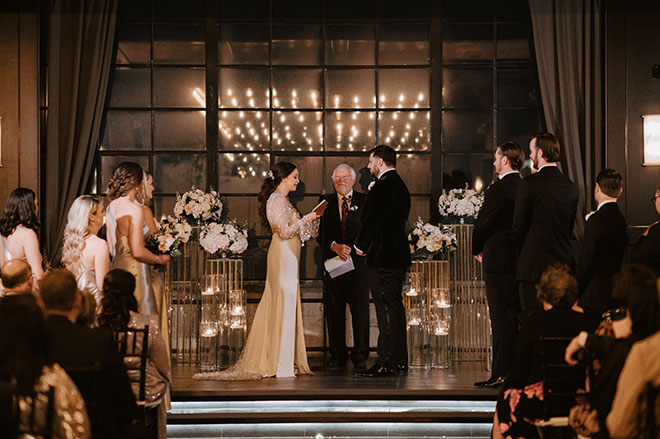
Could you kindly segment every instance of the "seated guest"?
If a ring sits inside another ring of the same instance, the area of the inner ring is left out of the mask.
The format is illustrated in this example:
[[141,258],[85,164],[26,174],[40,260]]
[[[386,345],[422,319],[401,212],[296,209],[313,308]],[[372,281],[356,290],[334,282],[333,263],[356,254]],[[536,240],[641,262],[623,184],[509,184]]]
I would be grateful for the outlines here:
[[34,296],[25,294],[4,297],[0,302],[0,381],[13,383],[15,392],[19,395],[19,428],[22,433],[44,431],[47,419],[47,404],[43,398],[38,398],[33,405],[30,401],[35,392],[46,393],[50,387],[54,387],[54,412],[52,437],[58,439],[86,439],[90,437],[89,421],[83,399],[74,383],[62,368],[50,359],[48,339],[45,328],[43,313]]
[[[113,340],[112,333],[90,329],[75,323],[83,306],[82,297],[72,273],[65,269],[56,269],[46,275],[42,282],[41,294],[47,311],[46,327],[50,345],[50,355],[52,360],[58,363],[66,370],[78,370],[94,367],[100,367],[99,376],[93,378],[99,387],[94,389],[85,388],[86,382],[78,383],[81,391],[89,403],[93,400],[96,404],[89,414],[94,438],[116,438],[123,437],[138,412],[128,378]],[[75,380],[77,375],[71,372]]]
[[570,309],[577,297],[577,282],[566,265],[554,264],[545,271],[536,285],[537,297],[542,304],[542,308],[533,310],[522,323],[516,351],[512,364],[511,371],[504,383],[497,402],[493,428],[493,438],[502,438],[537,437],[536,427],[529,422],[543,417],[542,397],[543,393],[541,354],[539,348],[539,340],[541,336],[550,337],[570,337],[590,327],[590,321],[582,314]]
[[[641,264],[648,267],[654,271],[656,276],[660,276],[660,222],[657,221],[649,225],[635,245],[630,255],[630,262]],[[658,187],[655,192],[652,200],[657,212],[660,213],[660,187]]]
[[602,322],[595,334],[581,333],[573,339],[566,349],[565,357],[568,364],[576,364],[576,353],[585,347],[592,357],[590,389],[586,404],[572,408],[569,423],[581,436],[607,437],[605,422],[615,395],[618,378],[632,344],[655,333],[658,329],[659,306],[655,274],[649,269],[641,265],[629,264],[622,267],[621,271],[614,276],[613,283],[612,298],[619,307],[606,313],[607,321]]
[[[649,383],[654,386],[660,386],[660,332],[634,343],[628,355],[618,381],[617,388],[610,412],[607,417],[606,422],[610,438],[633,438],[642,437],[642,422],[644,410],[642,397],[646,384]],[[660,404],[655,403],[655,416],[656,424],[660,419]]]
[[32,276],[37,280],[36,287],[44,274],[42,266],[42,258],[37,234],[39,226],[38,213],[38,202],[35,194],[32,190],[25,188],[16,188],[8,197],[3,215],[0,219],[0,261],[5,262],[12,259],[25,259],[31,267]]
[[30,265],[23,259],[13,259],[4,263],[0,269],[0,279],[4,288],[4,295],[20,294],[27,293],[32,293],[33,289],[33,279]]
[[[142,329],[147,325],[149,326],[148,343],[148,356],[146,370],[146,407],[157,411],[158,420],[157,425],[159,439],[165,439],[167,395],[168,386],[171,381],[171,367],[169,357],[165,343],[160,334],[157,315],[147,315],[139,314],[137,301],[134,295],[135,285],[135,277],[130,273],[121,269],[114,269],[109,271],[104,280],[103,287],[102,314],[98,317],[99,328],[115,331],[127,328]],[[129,374],[135,395],[139,397],[139,372],[129,369]],[[136,352],[141,352],[143,342],[139,338],[136,342]],[[132,340],[127,343],[132,346]]]

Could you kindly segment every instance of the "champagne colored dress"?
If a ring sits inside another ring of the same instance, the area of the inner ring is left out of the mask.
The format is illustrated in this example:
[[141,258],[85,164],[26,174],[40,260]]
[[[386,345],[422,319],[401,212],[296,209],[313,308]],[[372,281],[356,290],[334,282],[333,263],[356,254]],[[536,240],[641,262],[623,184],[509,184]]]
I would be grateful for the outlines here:
[[262,378],[275,376],[279,378],[295,377],[295,367],[299,374],[312,374],[308,365],[304,335],[299,283],[299,261],[301,244],[317,233],[319,222],[301,218],[285,196],[274,192],[267,201],[267,215],[273,234],[267,257],[267,272],[264,292],[255,314],[246,344],[237,363],[225,371],[195,374],[194,378],[208,380],[257,380]]
[[[141,262],[134,258],[130,250],[128,236],[120,234],[116,226],[116,222],[108,209],[106,215],[108,220],[109,226],[115,230],[116,241],[112,263],[112,268],[124,269],[134,275],[136,280],[135,297],[138,303],[138,313],[146,315],[157,315],[160,328],[160,332],[167,348],[167,352],[170,352],[168,317],[168,306],[165,295],[165,291],[162,279],[149,265]],[[149,232],[148,226],[144,225],[142,233],[146,236]]]

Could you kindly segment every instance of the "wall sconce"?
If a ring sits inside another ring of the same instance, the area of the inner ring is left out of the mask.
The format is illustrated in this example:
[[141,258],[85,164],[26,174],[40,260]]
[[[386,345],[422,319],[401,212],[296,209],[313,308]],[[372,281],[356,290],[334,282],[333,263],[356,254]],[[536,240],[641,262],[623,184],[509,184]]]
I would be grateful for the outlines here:
[[643,164],[644,166],[655,165],[660,165],[660,115],[656,114],[657,115],[642,115],[643,120],[644,152],[644,159]]

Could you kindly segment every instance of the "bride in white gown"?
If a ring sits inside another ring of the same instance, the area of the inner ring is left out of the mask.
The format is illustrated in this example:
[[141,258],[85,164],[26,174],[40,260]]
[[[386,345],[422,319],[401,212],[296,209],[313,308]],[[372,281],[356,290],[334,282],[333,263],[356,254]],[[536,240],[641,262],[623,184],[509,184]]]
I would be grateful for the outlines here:
[[259,211],[263,224],[271,230],[273,237],[267,254],[267,272],[264,292],[256,311],[248,338],[240,358],[237,363],[225,371],[195,374],[195,379],[218,380],[253,380],[274,376],[280,378],[293,377],[297,374],[311,374],[307,360],[302,317],[299,282],[299,258],[302,243],[316,235],[322,210],[318,209],[302,217],[287,199],[288,193],[296,189],[299,181],[299,172],[293,164],[286,162],[278,162],[272,169],[262,185],[259,197]]

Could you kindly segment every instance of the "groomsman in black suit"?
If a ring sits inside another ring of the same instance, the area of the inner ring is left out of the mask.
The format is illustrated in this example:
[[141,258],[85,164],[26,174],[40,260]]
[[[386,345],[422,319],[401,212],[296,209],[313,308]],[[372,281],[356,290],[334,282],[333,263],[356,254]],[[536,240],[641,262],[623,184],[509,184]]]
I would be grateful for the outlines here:
[[356,269],[333,278],[326,273],[326,289],[324,299],[325,314],[328,330],[331,358],[329,364],[330,368],[344,368],[348,357],[348,351],[346,345],[346,304],[348,303],[351,312],[354,344],[351,355],[355,371],[365,370],[369,351],[369,293],[366,275],[366,258],[352,252],[352,247],[361,228],[363,207],[367,197],[365,194],[352,190],[356,180],[356,171],[348,164],[340,164],[333,172],[332,177],[336,193],[325,197],[328,205],[321,219],[320,230],[317,240],[322,248],[324,261],[338,256],[344,260],[351,258]]
[[502,384],[510,369],[517,337],[517,314],[519,310],[519,303],[515,273],[515,262],[517,258],[511,235],[511,228],[516,194],[521,181],[520,172],[524,158],[524,152],[520,146],[512,142],[507,142],[497,147],[493,164],[499,179],[489,187],[485,195],[484,203],[477,218],[473,232],[472,253],[483,262],[484,277],[489,308],[493,341],[493,361],[491,378],[474,384],[478,386],[497,387]]
[[[654,271],[660,277],[660,221],[656,221],[648,226],[636,243],[630,254],[630,261],[634,263],[645,265]],[[651,200],[657,212],[660,214],[660,186],[655,191],[654,196]]]
[[404,182],[396,171],[396,152],[387,145],[379,145],[370,151],[368,169],[377,179],[370,189],[363,216],[363,224],[355,243],[354,247],[358,255],[366,255],[369,286],[376,311],[379,330],[377,349],[378,357],[374,365],[361,375],[365,376],[386,376],[407,371],[408,367],[406,333],[406,317],[402,299],[402,288],[406,272],[411,264],[410,250],[406,232],[406,224],[410,209],[410,194]]
[[628,239],[626,221],[619,209],[617,202],[622,192],[622,176],[613,169],[605,169],[598,174],[594,191],[594,197],[598,205],[596,212],[589,215],[586,224],[576,271],[580,297],[578,303],[587,313],[599,321],[601,314],[611,306],[612,276],[620,270],[621,265]]
[[575,259],[571,252],[571,244],[578,200],[577,186],[556,167],[560,157],[560,144],[552,133],[538,133],[532,137],[529,145],[530,151],[530,158],[538,171],[522,180],[517,193],[512,226],[514,241],[519,251],[516,279],[519,283],[520,298],[523,311],[539,307],[540,303],[536,297],[535,285],[546,268],[556,262],[566,263],[571,269],[575,269]]

